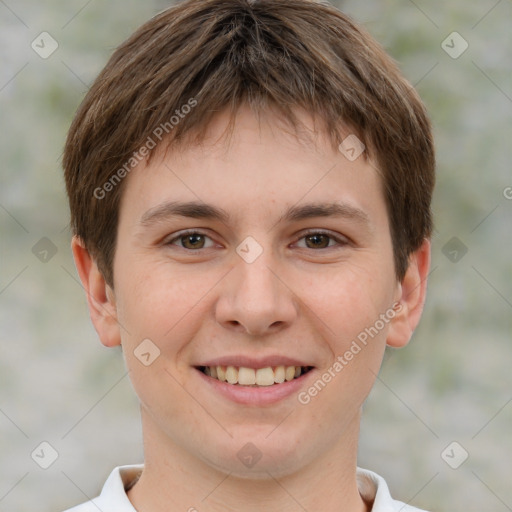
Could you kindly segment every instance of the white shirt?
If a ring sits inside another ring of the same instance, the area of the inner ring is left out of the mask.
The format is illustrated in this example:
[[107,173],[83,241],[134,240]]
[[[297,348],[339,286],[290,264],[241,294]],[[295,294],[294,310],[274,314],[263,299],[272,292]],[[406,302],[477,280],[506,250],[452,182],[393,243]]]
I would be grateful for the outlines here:
[[[64,512],[137,512],[128,498],[126,492],[137,480],[143,468],[143,464],[135,465],[118,466],[112,471],[104,485],[100,495],[92,500],[72,508]],[[357,481],[360,494],[366,500],[374,502],[371,512],[426,512],[392,499],[386,481],[376,473],[357,467]]]

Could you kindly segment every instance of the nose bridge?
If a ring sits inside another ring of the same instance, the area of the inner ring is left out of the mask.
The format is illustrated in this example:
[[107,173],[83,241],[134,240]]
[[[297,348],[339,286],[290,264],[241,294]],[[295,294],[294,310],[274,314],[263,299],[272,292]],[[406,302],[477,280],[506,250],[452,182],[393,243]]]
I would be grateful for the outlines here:
[[[236,286],[236,293],[238,298],[248,307],[261,310],[274,308],[279,300],[279,295],[283,293],[282,284],[276,276],[278,266],[270,248],[266,247],[253,261],[240,257],[235,273],[237,281]],[[253,251],[256,249],[252,248],[249,250]]]
[[218,320],[226,325],[241,325],[251,334],[262,334],[268,329],[275,326],[290,323],[296,313],[291,292],[279,276],[279,262],[269,246],[256,245],[254,239],[241,244],[237,249],[235,265],[228,279],[229,285],[224,289],[217,312]]

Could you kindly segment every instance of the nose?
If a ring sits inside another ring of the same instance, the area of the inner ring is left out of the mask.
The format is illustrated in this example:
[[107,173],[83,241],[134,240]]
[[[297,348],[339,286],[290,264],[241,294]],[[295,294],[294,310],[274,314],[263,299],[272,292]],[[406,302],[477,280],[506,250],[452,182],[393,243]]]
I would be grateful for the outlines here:
[[270,250],[266,250],[252,263],[246,262],[235,253],[235,267],[231,270],[223,281],[216,308],[216,319],[225,328],[252,335],[262,336],[277,332],[291,325],[298,314],[298,302],[292,290],[292,284],[288,275],[284,272],[282,267],[272,255]]

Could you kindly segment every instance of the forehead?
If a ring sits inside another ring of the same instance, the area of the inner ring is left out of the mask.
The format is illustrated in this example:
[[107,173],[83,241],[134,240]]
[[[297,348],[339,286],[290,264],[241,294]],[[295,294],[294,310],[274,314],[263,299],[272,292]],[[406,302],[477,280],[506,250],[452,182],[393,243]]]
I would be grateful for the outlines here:
[[[217,220],[235,222],[243,217],[261,221],[262,211],[279,215],[279,219],[299,219],[298,205],[342,202],[347,210],[359,210],[362,217],[386,214],[380,176],[377,167],[363,154],[352,160],[344,152],[333,149],[331,139],[318,128],[316,121],[305,114],[298,113],[303,129],[296,132],[272,111],[258,117],[248,108],[241,108],[237,113],[232,132],[228,131],[229,117],[227,112],[220,113],[213,119],[200,143],[191,143],[185,140],[178,145],[172,145],[166,150],[158,149],[149,165],[142,163],[127,177],[120,214],[138,215],[139,221],[143,223],[160,208],[164,213],[166,203],[173,202],[203,203],[213,206]],[[345,137],[355,137],[347,128]],[[290,208],[295,205],[295,212]],[[288,207],[285,214],[284,205]]]

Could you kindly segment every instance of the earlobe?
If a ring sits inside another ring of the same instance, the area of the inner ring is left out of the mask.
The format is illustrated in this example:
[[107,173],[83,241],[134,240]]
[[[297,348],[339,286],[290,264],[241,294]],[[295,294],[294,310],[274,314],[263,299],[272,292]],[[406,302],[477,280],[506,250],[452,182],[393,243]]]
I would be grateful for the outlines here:
[[117,316],[117,310],[114,292],[106,282],[103,276],[99,270],[94,260],[82,242],[78,237],[74,236],[72,240],[71,247],[76,267],[81,281],[86,293],[87,301],[91,319],[102,343],[106,346],[111,347],[119,345],[121,343],[119,326]]
[[426,296],[427,284],[427,279],[430,266],[431,244],[426,238],[418,250],[411,254],[407,271],[399,287],[400,291],[398,300],[400,305],[397,309],[397,313],[391,323],[387,339],[387,345],[393,347],[398,348],[407,345],[412,335],[420,320]]

